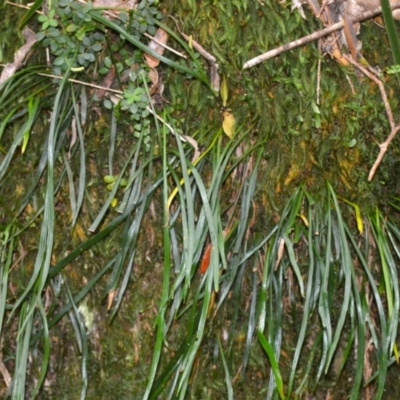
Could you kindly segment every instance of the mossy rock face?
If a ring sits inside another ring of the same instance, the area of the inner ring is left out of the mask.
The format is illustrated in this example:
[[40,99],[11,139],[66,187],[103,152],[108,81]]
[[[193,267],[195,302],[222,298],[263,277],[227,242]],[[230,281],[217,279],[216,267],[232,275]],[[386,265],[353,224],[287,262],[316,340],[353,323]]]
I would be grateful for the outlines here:
[[[179,67],[191,68],[192,74],[162,63],[157,69],[164,88],[163,98],[154,107],[162,121],[137,114],[127,116],[122,108],[112,111],[93,101],[88,107],[81,133],[74,123],[84,117],[73,113],[93,94],[76,83],[65,84],[58,119],[52,120],[59,83],[47,82],[42,92],[43,110],[36,120],[25,155],[14,153],[0,183],[0,230],[3,288],[8,287],[6,318],[32,281],[36,270],[45,280],[36,282],[7,323],[3,320],[3,356],[8,370],[13,373],[24,363],[14,356],[24,344],[16,338],[29,309],[33,309],[32,332],[25,339],[25,356],[28,361],[26,389],[30,395],[41,373],[46,352],[45,321],[49,323],[51,355],[40,398],[78,398],[87,382],[86,398],[160,398],[227,399],[232,389],[235,399],[279,398],[279,375],[286,395],[290,391],[293,398],[336,398],[382,395],[389,366],[395,361],[399,301],[398,270],[400,231],[397,227],[399,177],[396,173],[399,158],[397,140],[392,143],[371,184],[367,176],[390,129],[378,86],[350,67],[342,67],[311,43],[244,71],[243,64],[254,56],[322,28],[306,9],[306,20],[291,8],[291,2],[265,1],[162,1],[163,22],[179,37],[178,28],[214,56],[227,87],[227,99],[204,82],[209,66],[200,55],[186,62],[169,52],[167,57]],[[114,33],[107,34],[107,47],[98,56],[98,64],[87,66],[85,78],[96,83],[107,56],[122,70],[127,60],[134,62],[131,94],[147,80],[137,72],[145,69],[141,52]],[[378,65],[384,72],[392,59],[384,30],[368,21],[362,25],[363,56],[373,65]],[[26,119],[14,118],[0,137],[1,167]],[[398,109],[398,82],[396,76],[383,73],[383,80],[393,111]],[[48,142],[50,126],[58,126],[54,166],[49,166]],[[236,119],[235,137],[224,135],[222,128],[227,112]],[[83,199],[78,217],[73,210],[79,199],[80,179],[84,181]],[[171,37],[169,44],[180,52],[184,47]],[[32,83],[32,90],[42,90],[43,80]],[[142,1],[140,7],[154,7],[153,1]],[[148,117],[144,100],[138,109]],[[47,192],[52,178],[54,198]],[[40,260],[40,251],[47,252],[48,260]],[[180,134],[174,137],[165,122]],[[44,213],[40,208],[55,201]],[[10,111],[1,107],[2,118]],[[31,84],[21,79],[19,86]]]
[[[228,107],[236,119],[239,129],[251,129],[251,140],[263,143],[264,149],[263,175],[265,179],[264,186],[273,203],[278,208],[301,182],[315,194],[324,190],[326,179],[343,195],[358,202],[369,209],[382,199],[383,192],[389,198],[397,193],[398,180],[393,172],[393,164],[398,159],[396,145],[392,146],[372,183],[367,182],[368,173],[379,152],[378,144],[383,142],[390,133],[390,129],[379,89],[376,85],[351,67],[342,67],[328,56],[324,56],[318,51],[317,42],[295,49],[247,70],[242,69],[245,62],[259,54],[306,35],[322,27],[306,9],[306,20],[302,19],[298,12],[292,12],[290,3],[268,2],[256,2],[245,5],[239,2],[219,4],[205,1],[199,5],[194,2],[172,3],[165,2],[165,8],[182,22],[181,29],[204,47],[217,58],[221,72],[227,79],[229,91]],[[222,118],[222,111],[216,108],[214,99],[207,95],[207,89],[202,85],[189,84],[188,91],[175,95],[175,87],[186,87],[176,76],[167,86],[171,92],[172,103],[185,104],[183,113],[189,120],[191,129],[208,127],[213,121],[217,127]],[[371,65],[378,65],[382,70],[390,63],[391,53],[384,30],[369,22],[363,23],[360,36],[363,46],[362,52]],[[398,88],[395,76],[385,75],[385,83],[393,111],[398,108],[397,96]],[[281,193],[287,193],[282,199]]]

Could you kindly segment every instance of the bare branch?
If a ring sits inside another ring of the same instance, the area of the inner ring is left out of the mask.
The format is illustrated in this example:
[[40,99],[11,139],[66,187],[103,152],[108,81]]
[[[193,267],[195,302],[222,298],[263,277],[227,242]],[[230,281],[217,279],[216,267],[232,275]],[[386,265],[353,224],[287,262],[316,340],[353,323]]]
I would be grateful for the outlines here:
[[[328,27],[313,33],[302,38],[286,44],[278,48],[271,50],[252,59],[248,61],[244,64],[243,69],[247,69],[252,67],[262,62],[275,57],[285,52],[304,45],[311,42],[326,36],[338,30],[342,29],[344,25],[343,21],[342,21]],[[349,21],[352,23],[360,22],[369,19],[373,18],[382,13],[381,8],[379,7],[361,14],[356,19]],[[392,10],[400,8],[400,1],[390,5]]]
[[32,30],[28,28],[24,28],[22,34],[24,38],[26,43],[15,53],[14,58],[14,62],[6,64],[1,74],[0,79],[0,85],[4,83],[8,79],[14,75],[16,71],[20,69],[27,58],[29,53],[36,42],[37,42],[36,35]]
[[355,61],[350,57],[346,55],[343,56],[343,57],[362,72],[363,74],[376,83],[380,90],[382,99],[383,101],[387,116],[390,124],[391,130],[393,130],[395,126],[395,124],[392,112],[384,86],[381,80],[375,75],[369,71],[364,67],[362,65]]
[[377,84],[380,90],[385,109],[390,126],[391,130],[390,134],[386,140],[386,141],[379,145],[380,151],[377,158],[369,173],[368,182],[372,180],[391,142],[394,138],[400,129],[400,125],[396,125],[394,120],[393,115],[388,99],[384,86],[382,82],[377,76],[370,72],[364,67],[349,57],[345,55],[344,56],[348,61],[362,72],[366,76]]
[[383,159],[384,156],[390,143],[396,135],[400,129],[400,127],[398,124],[391,132],[389,136],[385,142],[379,145],[380,151],[376,160],[369,173],[368,180],[368,182],[372,180],[375,174],[375,173]]

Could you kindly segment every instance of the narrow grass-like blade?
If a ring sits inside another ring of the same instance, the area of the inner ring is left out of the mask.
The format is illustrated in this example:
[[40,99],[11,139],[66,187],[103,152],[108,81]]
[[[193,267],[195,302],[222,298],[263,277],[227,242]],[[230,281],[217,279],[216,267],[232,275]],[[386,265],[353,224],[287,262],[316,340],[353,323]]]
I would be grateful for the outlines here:
[[232,385],[232,381],[230,375],[227,363],[224,355],[223,350],[220,339],[218,337],[218,343],[225,374],[225,381],[227,389],[227,396],[228,400],[233,400],[234,398],[234,394]]
[[36,387],[32,395],[33,400],[38,395],[42,385],[45,379],[50,358],[50,343],[49,330],[48,326],[46,313],[44,309],[42,299],[38,303],[38,309],[41,319],[43,326],[43,338],[44,342],[43,347],[43,359],[42,364],[40,370],[40,375],[36,384]]
[[13,310],[16,310],[28,296],[33,294],[32,290],[35,285],[34,295],[30,300],[31,307],[28,313],[33,313],[35,309],[35,303],[41,294],[46,282],[50,266],[54,234],[54,178],[55,146],[57,136],[61,101],[65,90],[65,86],[68,80],[68,75],[67,73],[61,82],[55,99],[49,131],[49,137],[47,145],[47,183],[45,199],[45,205],[38,252],[35,263],[34,270],[29,283],[24,291],[15,304]]
[[86,184],[86,159],[84,139],[82,121],[81,115],[79,114],[77,101],[76,100],[75,93],[72,89],[72,95],[73,105],[75,117],[72,122],[72,123],[76,125],[76,129],[78,133],[79,143],[80,165],[79,171],[78,188],[78,192],[75,204],[75,208],[72,214],[72,220],[71,227],[73,227],[76,222],[83,203],[84,196]]
[[22,17],[19,22],[18,27],[20,29],[22,29],[31,18],[32,16],[36,14],[37,10],[41,7],[44,1],[45,0],[35,0],[35,2],[30,6],[28,10]]
[[135,146],[131,151],[128,157],[115,182],[113,187],[106,200],[102,208],[93,222],[89,229],[90,232],[95,232],[108,211],[112,201],[114,199],[120,183],[125,172],[128,167],[133,156],[136,151]]
[[7,295],[9,278],[9,274],[13,259],[14,245],[14,239],[9,240],[10,233],[12,235],[13,228],[12,224],[7,226],[6,226],[2,233],[0,231],[0,240],[2,244],[0,252],[0,338],[2,331],[3,326],[3,322],[7,301]]
[[[296,388],[295,392],[294,392],[297,397],[295,397],[295,399],[299,397],[303,389],[307,384],[307,383],[311,386],[312,383],[316,383],[311,381],[311,372],[313,365],[315,361],[315,355],[321,344],[322,336],[322,331],[318,333],[309,353],[309,355],[305,361],[303,365],[306,365],[305,370],[302,381],[300,383]],[[288,393],[288,397],[289,399],[289,395]]]
[[391,9],[389,0],[380,0],[382,11],[382,16],[383,14],[386,29],[389,40],[392,53],[395,65],[400,65],[400,42],[392,14],[392,10]]
[[28,114],[29,116],[17,133],[9,149],[0,166],[0,181],[5,174],[14,155],[16,150],[20,146],[23,141],[25,136],[30,134],[33,124],[37,116],[38,107],[38,103],[39,99],[37,98],[35,101],[32,109],[30,109]]
[[371,287],[372,293],[378,313],[380,324],[380,333],[381,339],[375,332],[375,327],[367,313],[366,319],[369,324],[372,338],[378,354],[377,355],[379,369],[378,370],[378,387],[376,395],[378,400],[382,396],[385,385],[388,365],[387,354],[385,347],[387,340],[388,325],[386,319],[384,308],[378,287],[376,285],[374,277],[371,272],[368,263],[363,254],[360,250],[353,237],[350,233],[347,227],[345,227],[348,237],[353,249],[356,253],[365,273],[368,278],[368,282]]
[[340,241],[341,251],[341,266],[344,277],[344,285],[343,302],[333,338],[331,343],[329,343],[329,350],[325,368],[325,371],[327,371],[337,348],[343,329],[346,317],[348,312],[351,293],[351,280],[353,265],[349,248],[345,232],[345,224],[342,217],[337,198],[332,187],[328,184],[336,215]]
[[268,357],[274,377],[278,393],[281,400],[284,400],[285,398],[283,386],[283,382],[279,367],[276,359],[274,351],[272,347],[267,340],[261,331],[257,332],[258,339],[262,347],[266,353]]
[[[90,10],[88,13],[92,19],[104,26],[108,27],[116,32],[129,42],[141,50],[145,52],[166,64],[186,74],[189,74],[195,77],[200,81],[209,86],[209,84],[204,71],[197,71],[191,70],[159,54],[145,45],[137,38],[130,34],[121,26],[117,24],[111,20],[104,17],[96,10]],[[76,10],[81,11],[83,7],[80,5],[73,3],[70,6]]]
[[[95,286],[103,277],[113,265],[115,261],[115,257],[105,265],[86,285],[82,290],[73,297],[73,301],[76,305],[85,298]],[[54,326],[71,310],[73,306],[71,302],[69,302],[58,311],[48,322],[48,329],[50,329]],[[31,340],[31,345],[36,344],[37,340],[41,339],[44,333],[43,330],[33,336]],[[54,281],[52,281],[53,287],[54,289]]]
[[308,229],[308,255],[309,259],[308,274],[308,280],[306,288],[305,300],[302,321],[293,358],[287,396],[289,399],[291,394],[297,367],[303,347],[311,311],[312,301],[314,294],[313,292],[315,288],[313,284],[314,278],[315,263],[314,261],[313,238],[313,234],[315,230],[313,223],[314,219],[312,213],[311,204],[309,204],[308,220],[309,224]]
[[257,317],[256,312],[257,299],[258,287],[258,279],[257,268],[255,268],[253,275],[253,286],[251,298],[251,303],[249,313],[249,319],[246,338],[246,342],[244,355],[243,362],[243,371],[245,371],[247,366],[250,354],[251,346],[253,337],[256,327],[256,322],[257,324],[256,317]]
[[113,109],[111,117],[110,141],[109,154],[109,162],[108,160],[109,166],[109,175],[112,176],[113,174],[113,169],[112,171],[114,159],[115,145],[117,129],[117,121],[115,113],[115,110]]
[[297,263],[292,244],[291,240],[289,240],[288,236],[285,234],[283,234],[283,238],[285,242],[285,244],[289,257],[291,265],[296,275],[300,290],[301,295],[304,299],[304,285],[302,277],[301,272]]
[[158,133],[161,138],[162,142],[163,179],[163,200],[164,208],[163,213],[164,217],[163,232],[163,257],[164,261],[163,276],[163,286],[158,315],[156,321],[157,330],[152,360],[148,377],[148,383],[145,392],[143,396],[143,400],[148,400],[151,394],[162,351],[162,347],[165,333],[165,313],[170,294],[170,275],[171,271],[170,256],[170,248],[169,223],[169,211],[167,207],[169,194],[168,191],[167,168],[167,146],[166,127],[164,126],[162,131],[159,130]]
[[82,383],[81,400],[84,400],[86,397],[87,388],[88,384],[87,361],[88,357],[88,347],[86,329],[80,313],[75,303],[72,295],[67,285],[67,297],[69,301],[72,306],[72,310],[76,324],[75,329],[76,339],[79,344],[80,349],[82,357],[82,361],[81,365]]
[[68,180],[69,192],[70,202],[72,215],[76,212],[76,199],[75,188],[73,178],[73,173],[67,156],[64,151],[63,154],[63,160]]
[[18,330],[21,334],[18,335],[16,343],[16,355],[12,388],[11,400],[20,400],[25,398],[26,375],[27,369],[27,364],[29,356],[29,346],[34,320],[34,313],[29,313],[28,304],[24,303],[21,308],[19,316],[19,325]]
[[[145,198],[142,202],[135,215],[133,222],[129,228],[126,237],[123,238],[123,245],[118,254],[114,267],[113,275],[119,276],[121,274],[124,262],[130,252],[128,264],[116,298],[116,303],[113,311],[110,317],[111,321],[114,318],[120,306],[126,292],[131,275],[136,248],[137,241],[140,229],[143,225],[143,220],[148,204],[151,199],[151,192],[149,191],[150,185],[150,179],[152,175],[152,164],[150,161],[148,172],[148,182],[145,187],[144,194]],[[111,284],[110,290],[115,290],[118,282],[116,278]],[[148,153],[151,158],[152,148]],[[115,269],[118,272],[115,274]]]

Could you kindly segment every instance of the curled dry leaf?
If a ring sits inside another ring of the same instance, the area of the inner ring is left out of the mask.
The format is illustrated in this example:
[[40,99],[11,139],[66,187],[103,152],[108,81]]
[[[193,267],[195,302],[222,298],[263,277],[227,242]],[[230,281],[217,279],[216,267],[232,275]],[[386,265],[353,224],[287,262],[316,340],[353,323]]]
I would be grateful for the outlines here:
[[[152,40],[150,42],[148,46],[151,49],[160,55],[163,55],[168,38],[168,35],[163,29],[159,28],[156,33]],[[146,63],[150,68],[154,68],[158,66],[160,62],[158,59],[148,54],[145,54],[145,59]]]
[[201,155],[200,152],[199,148],[198,143],[195,139],[190,136],[186,135],[183,135],[183,137],[194,149],[195,151],[192,160],[191,160],[193,164],[195,164],[200,156]]
[[159,81],[159,76],[157,70],[153,68],[151,68],[148,74],[149,79],[152,85],[156,85]]

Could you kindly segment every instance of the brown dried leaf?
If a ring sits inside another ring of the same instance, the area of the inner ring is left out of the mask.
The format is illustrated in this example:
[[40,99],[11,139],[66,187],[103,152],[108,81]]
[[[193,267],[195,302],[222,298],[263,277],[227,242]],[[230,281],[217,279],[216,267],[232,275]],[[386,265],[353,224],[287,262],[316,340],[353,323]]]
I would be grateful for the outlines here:
[[285,243],[284,238],[281,238],[279,244],[277,258],[275,265],[275,270],[274,268],[275,272],[278,268],[282,259],[285,246]]
[[158,84],[159,80],[159,76],[157,70],[153,68],[151,68],[148,74],[149,79],[152,85],[154,85]]
[[108,292],[107,307],[107,311],[111,311],[110,310],[112,307],[113,301],[116,294],[116,291],[115,290]]
[[[156,33],[152,40],[150,42],[148,46],[151,49],[160,55],[163,55],[168,38],[168,35],[163,29],[159,28]],[[145,59],[146,63],[150,68],[154,68],[158,66],[160,62],[158,59],[148,54],[145,54]]]

